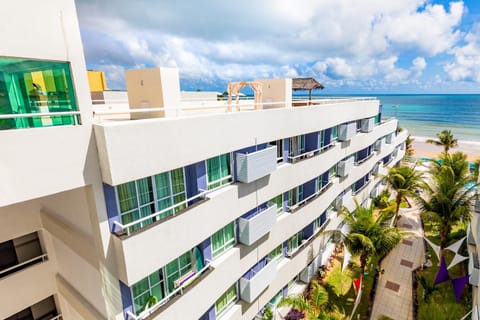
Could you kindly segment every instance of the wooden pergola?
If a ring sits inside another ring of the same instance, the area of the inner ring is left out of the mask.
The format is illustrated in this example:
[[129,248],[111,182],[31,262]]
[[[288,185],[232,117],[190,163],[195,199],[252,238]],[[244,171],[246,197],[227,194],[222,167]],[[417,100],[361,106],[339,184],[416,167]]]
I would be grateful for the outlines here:
[[293,78],[292,81],[292,89],[293,91],[304,90],[308,90],[309,92],[309,101],[311,101],[312,97],[312,90],[317,89],[324,89],[325,87],[320,83],[312,77],[307,77],[305,78]]

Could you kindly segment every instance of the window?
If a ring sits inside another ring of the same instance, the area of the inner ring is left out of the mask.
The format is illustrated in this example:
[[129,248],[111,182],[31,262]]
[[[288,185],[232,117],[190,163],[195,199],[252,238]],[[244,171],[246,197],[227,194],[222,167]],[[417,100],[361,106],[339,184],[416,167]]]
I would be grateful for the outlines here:
[[338,126],[334,126],[333,128],[332,126],[332,141],[334,141],[338,139]]
[[283,297],[283,291],[281,290],[270,300],[269,305],[273,308],[275,308],[281,300]]
[[[186,200],[186,189],[185,184],[184,169],[180,168],[151,177],[144,178],[134,181],[122,184],[116,187],[116,191],[119,207],[119,214],[123,225],[160,211]],[[186,208],[186,204],[182,204],[173,209],[163,213],[159,217],[160,220]],[[130,227],[130,232],[150,224],[157,220],[152,218]]]
[[277,247],[268,254],[268,260],[270,261],[274,259],[282,256],[282,245],[280,245]]
[[[70,64],[66,62],[59,62],[0,57],[0,115],[4,115],[67,112],[77,111],[74,90],[71,77]],[[80,122],[78,115],[62,115],[35,117],[28,117],[0,119],[0,130],[23,128],[30,128],[63,125],[73,125]]]
[[325,142],[325,131],[323,130],[321,131],[320,131],[319,135],[319,139],[318,144],[319,148],[321,148],[325,145],[324,140]]
[[212,245],[212,254],[213,258],[217,257],[228,249],[234,246],[236,242],[235,233],[235,224],[236,223],[232,222],[212,235],[211,239]]
[[299,136],[293,137],[289,139],[289,155],[290,157],[294,157],[305,153],[305,135],[301,135]]
[[297,187],[292,189],[288,192],[288,205],[289,207],[293,207],[293,206],[301,201],[302,201],[303,195],[303,185],[301,185]]
[[274,204],[276,204],[277,208],[277,213],[282,213],[283,211],[283,194],[281,194],[276,197],[270,200],[269,203]]
[[170,262],[159,270],[151,274],[143,279],[132,285],[131,290],[134,305],[134,309],[137,315],[144,310],[148,300],[151,296],[155,296],[159,301],[165,298],[169,294],[175,290],[175,281],[176,281],[195,269],[194,262],[192,258],[192,251],[190,250],[179,257]]
[[217,318],[227,310],[229,306],[233,305],[237,300],[237,284],[235,283],[215,302],[215,313]]
[[231,155],[229,153],[214,157],[207,160],[206,159],[207,177],[207,185],[209,190],[210,190],[229,183],[232,182],[231,169]]
[[131,289],[133,300],[135,313],[138,314],[144,310],[148,300],[151,296],[155,296],[160,302],[165,296],[163,274],[161,270],[155,272],[143,279],[133,285]]
[[277,163],[283,162],[283,139],[278,139],[280,140],[273,141],[268,144],[272,145],[276,145],[277,147]]
[[329,171],[329,179],[330,179],[336,176],[337,172],[337,165],[335,165],[331,167]]
[[301,231],[297,233],[290,238],[287,243],[288,252],[290,253],[294,251],[300,246],[303,236],[303,231]]
[[314,224],[315,230],[317,231],[322,228],[325,223],[326,223],[327,219],[327,215],[326,210],[325,212],[321,214],[318,218],[315,219]]
[[184,254],[178,258],[167,264],[165,268],[167,282],[168,292],[172,292],[175,288],[174,282],[192,270],[192,259],[190,251],[189,251]]
[[375,117],[375,121],[374,119],[375,124],[376,124],[380,123],[380,113],[378,113]]

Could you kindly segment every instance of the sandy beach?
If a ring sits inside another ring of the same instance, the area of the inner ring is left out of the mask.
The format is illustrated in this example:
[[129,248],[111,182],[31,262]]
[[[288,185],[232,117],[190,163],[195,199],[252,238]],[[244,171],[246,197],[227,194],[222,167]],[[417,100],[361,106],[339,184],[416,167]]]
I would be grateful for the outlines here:
[[[424,142],[428,139],[424,137],[413,137],[414,139],[412,145],[415,150],[414,157],[419,158],[425,157],[430,158],[435,158],[443,151],[443,147],[431,144]],[[475,161],[476,159],[480,159],[480,142],[468,141],[458,141],[458,147],[451,149],[451,152],[461,151],[467,154],[467,161]]]

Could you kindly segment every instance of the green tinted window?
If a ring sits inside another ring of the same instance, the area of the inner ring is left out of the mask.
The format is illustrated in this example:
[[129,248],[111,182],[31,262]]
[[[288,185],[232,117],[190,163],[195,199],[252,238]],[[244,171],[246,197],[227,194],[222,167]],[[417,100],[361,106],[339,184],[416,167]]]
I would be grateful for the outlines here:
[[225,251],[230,248],[234,246],[236,241],[235,236],[235,232],[234,230],[235,226],[234,221],[212,235],[211,239],[212,245],[212,254],[214,258],[218,256]]
[[79,115],[47,115],[35,117],[15,117],[15,115],[22,115],[40,113],[44,114],[53,113],[63,113],[77,111],[75,96],[71,77],[70,66],[68,62],[57,62],[0,57],[0,115],[12,115],[12,118],[0,119],[0,130],[22,128],[29,128],[62,125],[72,125],[80,123]]
[[207,174],[207,181],[208,189],[213,189],[226,184],[230,183],[232,180],[231,176],[230,161],[230,154],[224,154],[219,156],[211,158],[206,160]]

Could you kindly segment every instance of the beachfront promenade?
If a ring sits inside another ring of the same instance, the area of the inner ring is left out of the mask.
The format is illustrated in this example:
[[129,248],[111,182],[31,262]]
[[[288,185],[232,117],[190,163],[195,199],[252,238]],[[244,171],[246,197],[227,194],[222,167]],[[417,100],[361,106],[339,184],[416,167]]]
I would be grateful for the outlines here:
[[386,272],[380,276],[377,285],[375,299],[373,307],[371,319],[375,320],[384,315],[396,320],[406,320],[413,319],[412,286],[412,270],[420,266],[423,261],[425,252],[420,214],[418,208],[414,207],[406,209],[400,209],[401,217],[397,225],[402,230],[413,233],[412,235],[398,244],[383,261],[381,266]]

